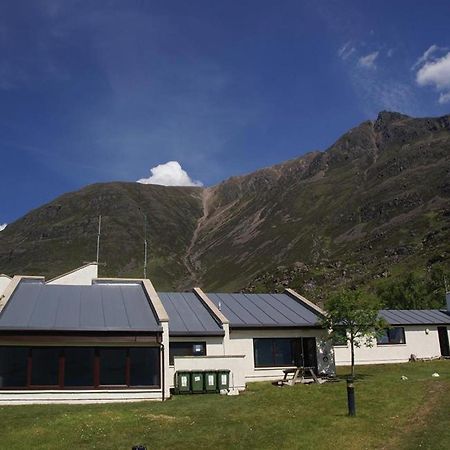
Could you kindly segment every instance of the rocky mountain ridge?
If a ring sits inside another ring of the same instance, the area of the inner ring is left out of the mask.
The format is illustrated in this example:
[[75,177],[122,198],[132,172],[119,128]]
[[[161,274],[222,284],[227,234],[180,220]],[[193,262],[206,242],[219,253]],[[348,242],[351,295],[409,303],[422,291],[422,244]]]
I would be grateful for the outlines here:
[[101,260],[108,264],[100,270],[102,276],[142,276],[144,214],[147,218],[149,245],[149,274],[159,289],[189,289],[194,285],[215,290],[270,290],[293,284],[313,298],[322,299],[330,289],[349,284],[365,286],[383,278],[400,275],[408,271],[425,271],[434,265],[449,269],[450,165],[450,116],[416,119],[397,113],[381,112],[375,121],[366,121],[346,133],[324,152],[312,152],[295,159],[245,175],[230,178],[215,186],[206,188],[165,187],[130,183],[111,183],[91,185],[77,192],[66,194],[26,215],[0,233],[0,271],[8,273],[37,273],[51,276],[68,270],[95,256],[97,215],[102,214],[103,222]]

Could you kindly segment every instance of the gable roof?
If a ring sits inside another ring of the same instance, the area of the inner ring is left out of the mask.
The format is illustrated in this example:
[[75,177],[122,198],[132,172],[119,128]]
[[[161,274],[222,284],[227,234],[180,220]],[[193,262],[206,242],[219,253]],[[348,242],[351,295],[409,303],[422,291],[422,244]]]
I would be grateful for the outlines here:
[[224,335],[224,331],[195,293],[191,292],[180,293],[168,292],[159,292],[158,294],[169,317],[169,331],[170,335],[189,335],[193,336],[210,335]]
[[23,279],[19,283],[0,315],[0,330],[55,331],[108,331],[131,332],[159,332],[163,330],[158,322],[141,283],[136,282],[124,283],[97,283],[89,286],[61,285],[48,285],[42,280]]
[[299,301],[286,294],[249,294],[209,293],[206,294],[229,320],[231,328],[289,327],[315,327],[319,326],[320,316],[314,312]]
[[450,315],[445,312],[438,310],[381,310],[380,315],[391,325],[418,325],[422,324],[427,325],[437,325],[441,324],[443,325],[450,324]]

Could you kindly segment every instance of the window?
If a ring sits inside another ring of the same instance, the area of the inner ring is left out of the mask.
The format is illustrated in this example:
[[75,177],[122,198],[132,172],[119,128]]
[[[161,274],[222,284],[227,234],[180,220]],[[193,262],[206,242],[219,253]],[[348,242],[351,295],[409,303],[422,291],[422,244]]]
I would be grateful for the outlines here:
[[17,387],[25,387],[27,384],[27,372],[29,348],[25,347],[0,347],[0,388]]
[[392,328],[385,329],[383,335],[377,338],[377,345],[396,344],[406,344],[404,329],[403,327],[394,327]]
[[65,348],[64,351],[65,362],[64,369],[64,385],[68,387],[83,387],[94,386],[94,368],[95,348],[83,348],[73,347],[71,348]]
[[33,348],[31,353],[32,357],[31,385],[42,386],[54,386],[59,385],[58,375],[59,371],[59,358],[61,351],[61,349],[57,347],[49,347],[45,348]]
[[332,340],[332,344],[335,346],[347,346],[347,337],[346,330],[337,328],[333,329]]
[[159,348],[130,348],[129,352],[130,360],[130,386],[160,386],[160,353]]
[[160,347],[103,347],[99,348],[89,347],[47,347],[33,348],[14,346],[0,346],[0,389],[17,388],[74,388],[112,386],[145,386],[160,387]]
[[255,367],[274,367],[295,366],[302,365],[302,342],[301,338],[259,338],[254,340],[254,345]]
[[100,366],[100,385],[126,385],[126,380],[127,348],[99,348]]
[[169,361],[171,365],[174,365],[174,356],[202,356],[206,355],[206,342],[172,342],[169,346]]

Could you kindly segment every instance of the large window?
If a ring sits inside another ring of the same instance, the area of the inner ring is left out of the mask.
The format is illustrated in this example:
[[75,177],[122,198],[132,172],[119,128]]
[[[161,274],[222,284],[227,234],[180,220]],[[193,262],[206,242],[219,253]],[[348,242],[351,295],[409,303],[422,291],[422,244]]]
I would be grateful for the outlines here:
[[65,363],[64,370],[64,385],[68,387],[87,387],[94,386],[94,370],[95,348],[83,348],[73,347],[73,348],[64,348]]
[[5,388],[9,387],[13,388],[18,387],[23,387],[27,386],[27,374],[28,362],[29,348],[25,347],[0,347],[0,388]]
[[169,361],[171,365],[174,365],[174,356],[202,356],[206,355],[206,342],[171,342],[169,345]]
[[394,327],[390,328],[384,330],[384,332],[381,336],[377,338],[377,345],[398,344],[406,344],[404,329],[403,327]]
[[0,347],[0,388],[42,388],[46,387],[77,388],[112,386],[143,386],[160,387],[160,347],[101,347],[97,348],[89,347],[43,347],[35,348],[8,346]]
[[273,367],[298,366],[303,364],[302,359],[302,342],[301,338],[259,338],[254,340],[255,367]]

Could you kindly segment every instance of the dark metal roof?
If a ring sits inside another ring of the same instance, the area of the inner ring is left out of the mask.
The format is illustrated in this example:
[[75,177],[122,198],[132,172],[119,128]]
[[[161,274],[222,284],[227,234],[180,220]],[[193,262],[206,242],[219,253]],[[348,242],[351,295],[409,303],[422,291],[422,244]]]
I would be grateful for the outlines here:
[[142,285],[138,283],[100,283],[87,286],[49,285],[37,280],[22,280],[7,303],[0,316],[0,330],[98,331],[153,332],[163,331],[150,305]]
[[309,327],[318,326],[319,317],[302,304],[286,294],[248,294],[208,293],[207,295],[230,321],[230,327],[235,328],[278,327]]
[[197,335],[224,335],[224,332],[203,303],[193,292],[181,293],[170,293],[158,293],[163,305],[167,312],[169,317],[169,331],[170,335]]
[[450,315],[440,310],[381,310],[380,315],[391,325],[415,325],[426,324],[430,325],[437,324],[450,324]]

